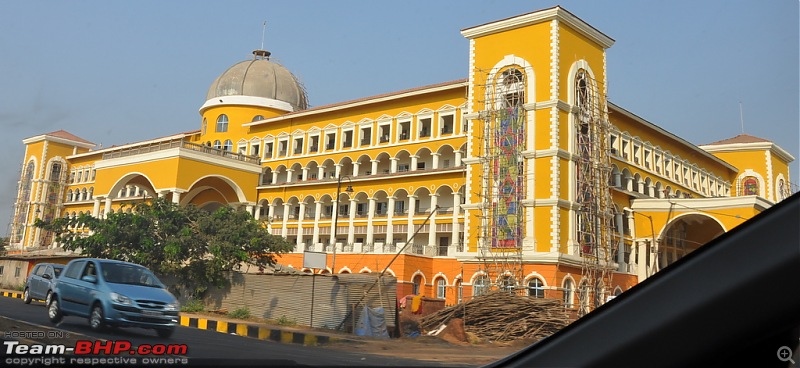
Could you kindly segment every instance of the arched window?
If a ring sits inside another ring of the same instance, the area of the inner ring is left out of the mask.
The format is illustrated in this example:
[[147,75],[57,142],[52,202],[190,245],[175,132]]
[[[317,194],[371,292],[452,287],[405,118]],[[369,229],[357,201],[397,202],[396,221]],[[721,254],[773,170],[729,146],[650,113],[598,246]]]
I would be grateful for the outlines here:
[[222,148],[227,151],[232,151],[232,142],[229,138],[227,141],[226,139]]
[[519,70],[514,68],[510,68],[502,72],[499,78],[498,87],[503,108],[512,108],[520,106],[524,103],[524,90],[525,82],[523,73]]
[[264,120],[264,116],[260,115],[257,115],[253,117],[252,122],[254,122]]
[[412,294],[417,295],[419,295],[421,291],[422,282],[422,276],[420,275],[415,275],[412,280],[413,285]]
[[436,292],[436,297],[439,299],[446,299],[446,282],[444,278],[438,278],[436,283],[437,287]]
[[222,114],[218,117],[216,127],[216,132],[227,132],[228,128],[228,119],[227,115],[223,114]]
[[758,178],[751,176],[747,176],[742,181],[742,195],[759,195],[759,189]]
[[62,164],[58,162],[53,162],[51,168],[50,177],[50,181],[53,182],[57,183],[61,181]]
[[482,295],[488,293],[489,289],[489,278],[485,275],[480,275],[474,280],[473,285],[473,297]]
[[214,148],[219,149],[221,148],[221,141],[219,140],[215,140],[213,146]]
[[534,277],[528,283],[528,295],[538,298],[543,298],[544,296],[543,282],[539,279]]

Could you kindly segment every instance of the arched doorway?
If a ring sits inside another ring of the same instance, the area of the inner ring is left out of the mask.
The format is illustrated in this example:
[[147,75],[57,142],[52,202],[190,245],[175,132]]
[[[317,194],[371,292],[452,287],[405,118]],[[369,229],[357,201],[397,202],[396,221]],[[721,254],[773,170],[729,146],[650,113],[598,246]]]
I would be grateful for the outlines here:
[[666,226],[659,239],[658,254],[658,265],[660,269],[674,262],[702,246],[725,232],[725,230],[719,222],[711,216],[696,213],[683,215],[674,219]]

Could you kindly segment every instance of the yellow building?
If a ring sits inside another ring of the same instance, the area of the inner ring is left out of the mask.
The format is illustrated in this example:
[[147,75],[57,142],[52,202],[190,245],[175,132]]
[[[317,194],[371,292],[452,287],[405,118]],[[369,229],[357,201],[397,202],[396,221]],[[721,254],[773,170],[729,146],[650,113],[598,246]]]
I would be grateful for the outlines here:
[[625,290],[708,241],[747,220],[788,195],[790,154],[769,141],[745,135],[699,147],[607,101],[606,51],[615,41],[559,6],[462,30],[470,45],[468,78],[309,109],[304,89],[287,69],[270,60],[268,51],[256,50],[253,58],[230,67],[214,81],[200,110],[199,130],[103,149],[61,130],[22,140],[26,148],[11,234],[12,245],[18,252],[58,247],[49,236],[31,225],[37,217],[45,220],[87,213],[100,217],[129,203],[157,196],[211,210],[225,205],[245,209],[274,233],[296,244],[295,252],[280,257],[281,264],[302,268],[304,251],[329,252],[327,273],[388,272],[398,278],[398,296],[419,293],[453,303],[494,287],[514,288],[539,297],[562,298],[570,308],[580,313]]

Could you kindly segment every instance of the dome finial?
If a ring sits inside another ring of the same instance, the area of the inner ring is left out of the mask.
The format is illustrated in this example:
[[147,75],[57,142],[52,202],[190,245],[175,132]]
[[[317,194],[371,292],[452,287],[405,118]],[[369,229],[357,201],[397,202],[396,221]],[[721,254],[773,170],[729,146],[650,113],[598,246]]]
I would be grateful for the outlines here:
[[255,50],[252,52],[254,56],[254,59],[258,59],[260,56],[262,60],[263,59],[269,60],[269,56],[272,54],[270,52],[262,49],[258,49],[260,50]]
[[271,53],[265,50],[264,47],[264,41],[266,29],[266,23],[267,25],[266,19],[263,23],[262,28],[262,34],[261,45],[260,49],[256,50],[253,51],[254,56],[254,60],[257,60],[259,56],[263,59],[264,59],[268,60]]

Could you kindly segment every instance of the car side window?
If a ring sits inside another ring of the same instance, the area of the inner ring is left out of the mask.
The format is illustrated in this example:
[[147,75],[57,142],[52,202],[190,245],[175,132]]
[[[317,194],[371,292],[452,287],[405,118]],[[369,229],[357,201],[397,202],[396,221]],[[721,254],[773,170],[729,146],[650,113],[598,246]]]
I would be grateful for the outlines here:
[[82,278],[85,276],[92,276],[97,277],[96,268],[95,264],[92,262],[88,262],[81,277]]
[[85,265],[86,261],[78,261],[74,263],[73,263],[66,269],[64,273],[64,277],[68,278],[77,279],[83,269],[84,265]]
[[34,275],[39,276],[43,275],[45,270],[45,267],[42,265],[37,265],[34,270]]

